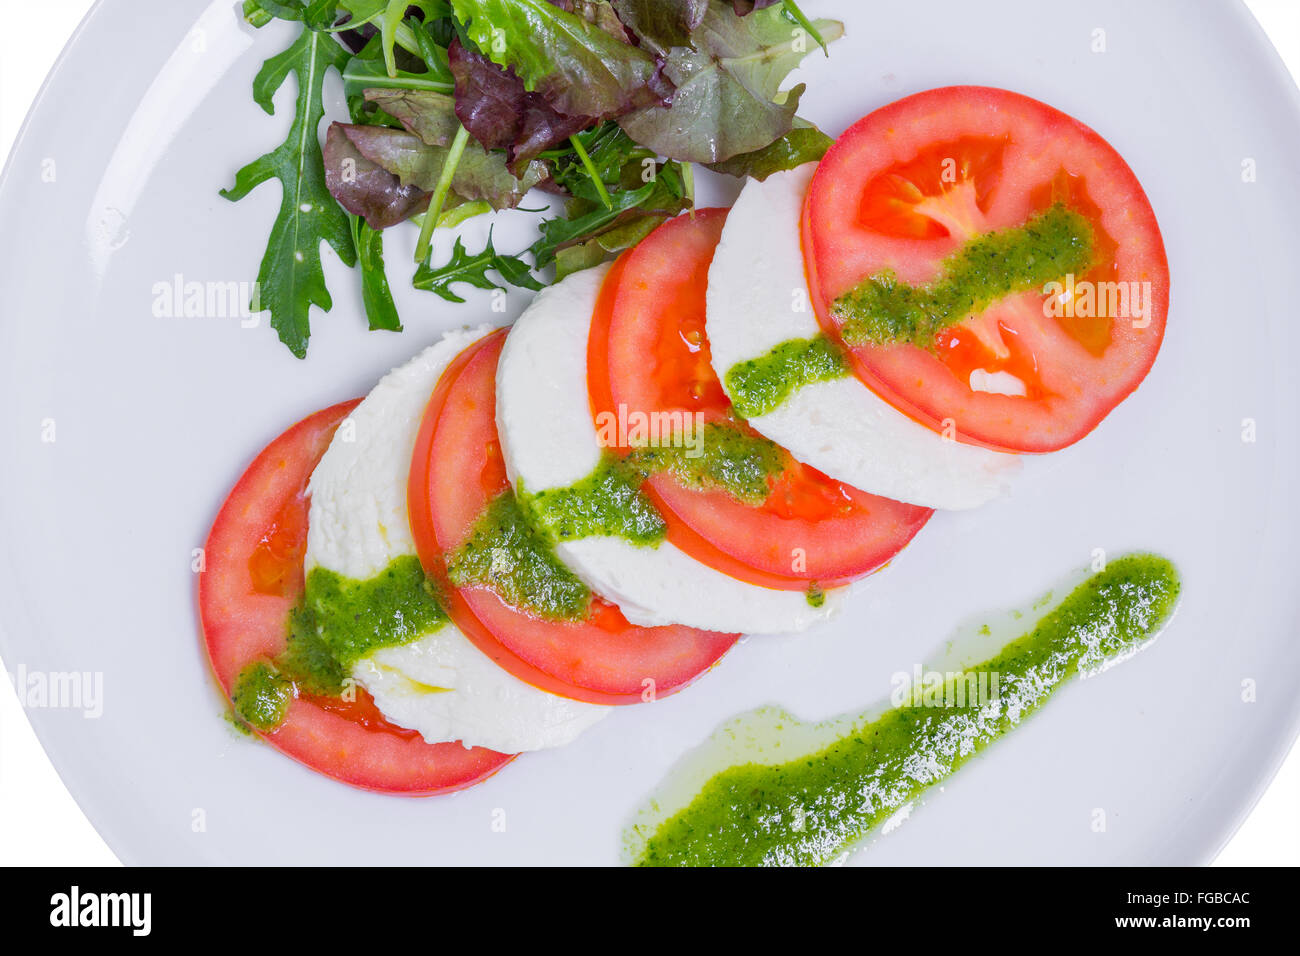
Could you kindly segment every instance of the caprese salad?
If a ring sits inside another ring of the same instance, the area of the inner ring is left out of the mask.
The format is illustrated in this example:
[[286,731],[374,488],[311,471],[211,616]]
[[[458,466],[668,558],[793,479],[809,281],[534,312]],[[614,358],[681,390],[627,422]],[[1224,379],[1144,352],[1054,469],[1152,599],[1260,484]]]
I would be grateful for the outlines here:
[[844,134],[822,159],[749,182],[732,210],[703,209],[668,220],[614,263],[577,272],[542,292],[513,328],[454,331],[384,378],[363,401],[334,406],[295,425],[258,455],[222,507],[210,534],[198,598],[211,667],[239,719],[272,746],[315,770],[360,788],[415,796],[455,791],[483,780],[519,754],[566,745],[616,707],[646,703],[681,690],[709,671],[741,636],[804,630],[838,611],[857,582],[887,565],[940,509],[972,509],[1005,491],[1023,453],[1051,452],[1081,439],[1141,382],[1160,351],[1170,283],[1157,220],[1133,172],[1095,132],[1046,105],[1008,91],[963,87],[922,92],[870,114]]

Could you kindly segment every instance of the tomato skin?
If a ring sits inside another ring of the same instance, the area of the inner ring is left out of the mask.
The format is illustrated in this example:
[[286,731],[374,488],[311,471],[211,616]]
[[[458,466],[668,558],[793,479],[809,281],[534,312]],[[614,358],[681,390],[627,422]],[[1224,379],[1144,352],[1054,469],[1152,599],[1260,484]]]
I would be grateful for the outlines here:
[[452,553],[466,540],[474,523],[492,499],[509,490],[495,425],[495,374],[507,330],[500,330],[472,345],[447,368],[427,406],[412,461],[408,498],[413,533],[425,571],[441,585],[452,621],[484,654],[517,678],[544,691],[575,700],[604,705],[631,705],[676,693],[704,674],[735,644],[739,636],[672,626],[644,628],[631,625],[616,607],[594,598],[592,615],[585,622],[552,622],[507,605],[493,590],[481,587],[456,588],[450,581],[445,555]]
[[[761,508],[743,504],[725,492],[691,489],[667,474],[650,475],[642,488],[666,521],[668,541],[700,562],[737,580],[777,590],[827,589],[847,584],[882,567],[910,542],[934,512],[861,492],[792,460]],[[727,216],[725,209],[707,209],[667,222],[620,259],[605,279],[594,313],[588,343],[588,387],[594,417],[617,413],[620,406],[640,412],[683,412],[742,428],[712,367],[705,325],[709,268]]]
[[[277,657],[285,650],[289,615],[299,600],[304,586],[302,563],[309,506],[308,481],[339,425],[360,402],[347,402],[318,413],[297,424],[268,446],[241,477],[217,516],[204,548],[205,568],[199,579],[199,609],[206,654],[219,685],[228,699],[242,669],[252,662]],[[283,724],[271,733],[256,732],[268,745],[313,770],[360,789],[405,796],[426,796],[464,789],[492,775],[514,757],[479,748],[467,749],[458,743],[430,745],[412,731],[387,723],[363,690],[354,704],[298,696],[291,702]]]
[[[939,261],[962,245],[948,228],[924,230],[904,212],[903,189],[891,196],[880,184],[897,170],[918,166],[917,157],[962,152],[958,166],[976,188],[974,202],[949,204],[955,220],[980,220],[977,233],[1018,226],[1059,197],[1088,218],[1097,234],[1099,260],[1085,278],[1090,282],[1149,282],[1150,323],[1138,329],[1125,317],[1101,326],[1044,316],[1044,296],[1033,292],[1011,297],[983,313],[1003,334],[1009,353],[996,356],[959,325],[941,335],[936,353],[909,345],[865,346],[849,349],[854,374],[884,400],[933,431],[955,433],[960,441],[1006,452],[1047,453],[1080,441],[1141,384],[1153,365],[1162,344],[1169,302],[1169,268],[1159,224],[1135,173],[1099,134],[1066,114],[1017,93],[981,87],[949,87],[916,94],[877,110],[850,128],[824,157],[807,194],[802,230],[806,270],[818,319],[827,335],[839,341],[840,329],[829,313],[830,303],[867,276],[891,268],[905,283],[922,284],[932,280]],[[1009,372],[1027,384],[1027,398],[975,392],[966,380],[973,368]],[[918,176],[921,191],[931,186]]]

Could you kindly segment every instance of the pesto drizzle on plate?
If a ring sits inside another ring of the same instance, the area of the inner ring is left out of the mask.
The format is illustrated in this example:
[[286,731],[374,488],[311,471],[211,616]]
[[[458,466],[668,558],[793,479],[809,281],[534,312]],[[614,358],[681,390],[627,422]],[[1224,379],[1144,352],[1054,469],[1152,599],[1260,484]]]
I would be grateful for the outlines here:
[[1181,589],[1177,571],[1167,559],[1152,555],[1132,555],[1112,561],[1107,568],[1084,581],[1034,628],[965,674],[998,675],[995,695],[938,706],[917,697],[880,715],[848,719],[848,731],[818,750],[781,763],[740,762],[711,777],[689,803],[648,832],[634,827],[628,838],[637,865],[819,865],[841,858],[848,848],[1023,721],[1077,674],[1094,672],[1135,652],[1161,629],[1174,610]]

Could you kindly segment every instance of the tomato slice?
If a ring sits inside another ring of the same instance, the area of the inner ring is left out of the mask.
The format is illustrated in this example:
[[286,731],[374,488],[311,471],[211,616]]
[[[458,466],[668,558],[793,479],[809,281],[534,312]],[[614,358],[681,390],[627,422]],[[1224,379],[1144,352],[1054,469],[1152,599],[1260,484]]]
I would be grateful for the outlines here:
[[[948,87],[917,94],[880,109],[853,125],[825,156],[809,188],[803,224],[805,262],[819,320],[829,335],[839,339],[843,326],[830,315],[831,303],[866,279],[891,269],[902,282],[921,287],[937,278],[941,261],[981,234],[1020,227],[1058,203],[1084,217],[1093,230],[1092,263],[1073,290],[1051,303],[1041,288],[1011,295],[936,335],[933,350],[910,344],[861,345],[851,350],[853,371],[877,394],[919,422],[966,442],[1012,452],[1050,452],[1082,439],[1145,379],[1162,344],[1169,301],[1169,271],[1161,233],[1150,203],[1133,171],[1100,135],[1064,113],[1014,92],[976,87]],[[989,391],[986,375],[1004,385]],[[985,388],[972,388],[972,373]]]
[[[237,483],[219,513],[205,546],[205,568],[199,583],[199,608],[207,654],[216,678],[228,698],[242,670],[250,663],[279,656],[286,648],[289,615],[304,591],[303,562],[309,506],[308,481],[339,425],[360,402],[350,402],[322,411],[289,429],[262,452]],[[366,790],[413,796],[430,795],[464,789],[493,774],[514,757],[481,748],[467,749],[459,743],[427,744],[416,732],[388,723],[365,691],[358,689],[356,701],[298,696],[290,704],[284,722],[273,732],[258,735],[273,747],[319,773]]]
[[[864,493],[788,457],[784,472],[772,483],[769,497],[760,507],[743,503],[724,491],[705,491],[687,486],[668,474],[651,475],[643,487],[666,521],[668,540],[703,564],[739,580],[775,589],[792,590],[843,585],[879,568],[906,546],[934,512]],[[709,268],[726,219],[726,210],[712,209],[666,222],[616,264],[602,287],[589,338],[588,370],[593,414],[628,412],[700,414],[702,422],[725,420],[733,427],[756,434],[731,413],[731,405],[712,367],[705,325]]]
[[739,637],[678,626],[646,628],[632,626],[615,606],[595,598],[588,620],[576,623],[547,620],[508,604],[490,587],[452,587],[445,558],[467,540],[475,523],[493,499],[510,489],[496,429],[495,378],[506,331],[501,330],[472,345],[447,369],[429,402],[413,457],[408,499],[415,541],[426,571],[443,585],[451,620],[487,655],[513,675],[538,688],[571,699],[606,705],[634,704],[678,691],[709,670]]

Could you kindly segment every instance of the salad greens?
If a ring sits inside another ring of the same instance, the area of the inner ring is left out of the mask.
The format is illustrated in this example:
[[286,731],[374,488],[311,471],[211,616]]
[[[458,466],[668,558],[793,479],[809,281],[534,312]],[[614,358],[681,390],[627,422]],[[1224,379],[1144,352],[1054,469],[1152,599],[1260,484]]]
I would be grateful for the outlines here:
[[[258,276],[260,299],[283,343],[299,358],[307,354],[312,304],[327,312],[333,303],[324,281],[320,245],[326,241],[346,264],[361,270],[363,301],[370,329],[398,331],[403,327],[386,274],[384,231],[409,220],[420,224],[413,286],[454,302],[464,301],[454,287],[542,289],[541,271],[553,268],[555,279],[599,264],[642,241],[658,224],[694,206],[694,163],[741,178],[759,178],[821,157],[831,141],[795,114],[804,88],[780,89],[810,48],[843,35],[839,22],[808,19],[791,0],[247,0],[243,16],[257,28],[278,19],[301,25],[290,48],[266,61],[254,84],[254,100],[266,110],[291,72],[298,78],[294,123],[284,144],[240,170],[224,197],[236,201],[270,178],[280,179],[284,196]],[[432,234],[476,214],[517,208],[534,187],[564,198],[562,214],[541,222],[537,240],[520,254],[500,253],[490,239],[477,253],[456,238],[448,263],[431,262]],[[342,76],[349,121],[330,124],[322,147],[316,132],[325,113],[321,89],[331,67]]]
[[328,67],[342,68],[348,59],[345,50],[324,34],[306,28],[289,49],[267,61],[254,80],[254,100],[268,113],[274,113],[272,98],[292,72],[297,74],[299,88],[295,118],[285,143],[239,170],[233,186],[220,194],[237,202],[262,183],[277,177],[282,183],[282,201],[257,277],[260,304],[271,311],[271,321],[282,342],[299,358],[305,357],[310,333],[309,311],[312,304],[328,312],[333,304],[325,283],[319,244],[326,241],[349,267],[356,263],[356,253],[348,217],[329,191],[317,129],[324,115],[321,92]]

